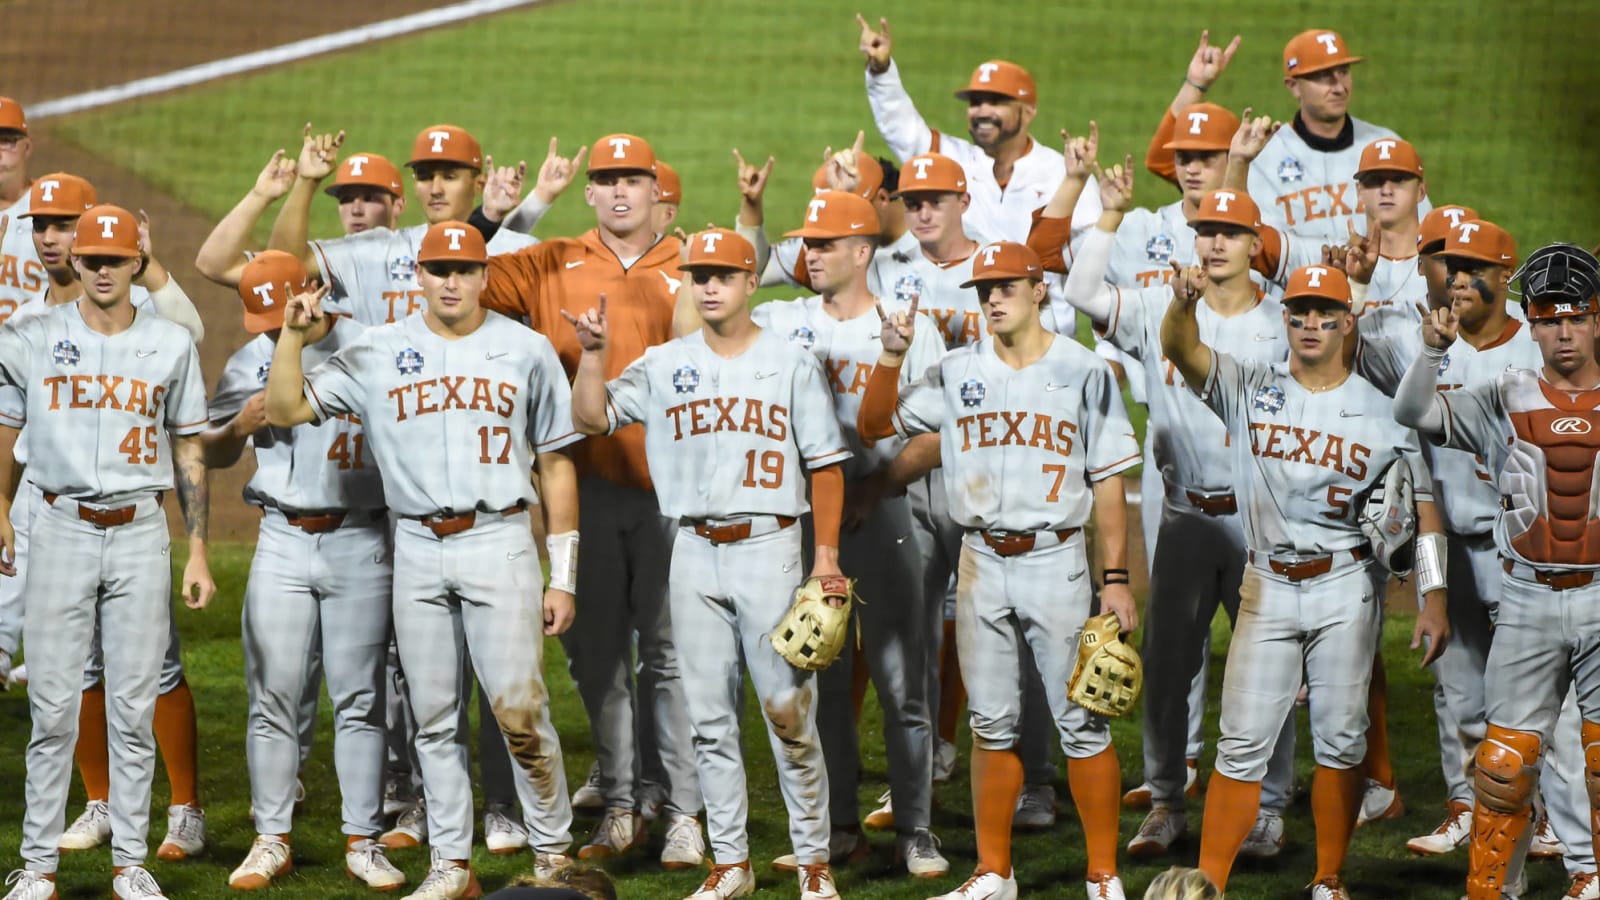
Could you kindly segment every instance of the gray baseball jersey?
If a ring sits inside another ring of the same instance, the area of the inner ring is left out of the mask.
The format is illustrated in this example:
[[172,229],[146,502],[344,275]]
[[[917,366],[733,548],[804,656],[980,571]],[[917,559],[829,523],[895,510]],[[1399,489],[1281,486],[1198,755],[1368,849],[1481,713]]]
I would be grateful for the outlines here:
[[205,396],[197,350],[186,329],[141,309],[128,329],[112,336],[103,335],[86,326],[76,304],[64,304],[14,327],[0,329],[0,382],[20,388],[26,399],[24,422],[2,417],[0,421],[19,427],[27,423],[32,457],[28,479],[46,491],[87,501],[109,503],[174,487],[169,434],[191,435],[206,428]]
[[1431,502],[1431,481],[1420,455],[1415,432],[1398,425],[1392,417],[1391,400],[1354,372],[1341,385],[1322,392],[1309,392],[1290,374],[1288,361],[1271,364],[1237,358],[1212,350],[1210,378],[1197,392],[1227,426],[1234,464],[1235,490],[1248,548],[1272,555],[1311,555],[1355,548],[1367,542],[1358,525],[1359,497],[1395,462],[1411,465],[1416,499]]
[[[786,238],[771,248],[772,254],[777,261],[786,281],[794,286],[809,288],[809,276],[802,280],[804,241],[800,238]],[[869,264],[869,284],[879,284],[884,278],[879,272],[879,268],[891,260],[905,260],[920,255],[919,243],[909,229],[893,242],[875,249],[873,261]]]
[[48,281],[48,273],[38,257],[33,241],[31,220],[23,217],[27,215],[31,207],[31,191],[25,191],[15,203],[0,211],[0,218],[9,217],[5,230],[0,233],[0,321],[3,321],[31,296],[42,290]]
[[[813,354],[824,367],[837,419],[853,457],[843,466],[848,478],[861,478],[886,465],[895,457],[905,442],[898,439],[880,440],[870,448],[863,446],[855,425],[865,387],[881,351],[880,321],[874,309],[849,320],[840,320],[829,314],[820,295],[808,298],[764,303],[751,311],[755,322]],[[944,348],[928,328],[917,329],[902,368],[902,385],[923,373],[943,356]],[[905,311],[896,300],[884,303],[885,312]]]
[[[417,254],[428,225],[417,225],[395,230],[379,228],[335,239],[309,241],[325,280],[333,290],[330,300],[323,305],[328,311],[350,315],[363,325],[379,325],[401,320],[426,306],[426,300],[416,281]],[[502,227],[487,244],[490,255],[508,253],[538,243],[537,238]]]
[[306,375],[305,392],[319,422],[343,414],[359,417],[379,468],[389,507],[402,516],[425,516],[443,511],[498,510],[535,499],[529,476],[535,453],[551,452],[581,439],[572,427],[569,384],[549,339],[493,311],[475,332],[449,341],[432,332],[420,311],[398,322],[368,329]]
[[937,431],[941,436],[942,468],[953,521],[965,528],[1025,531],[1050,530],[1083,526],[1093,504],[1090,485],[1139,464],[1140,454],[1114,374],[1104,360],[1073,340],[1057,337],[1039,360],[1018,371],[997,357],[991,337],[952,352],[903,390],[892,422],[901,437]]
[[[306,424],[289,429],[265,428],[252,435],[257,468],[243,492],[250,504],[296,512],[331,510],[378,510],[385,507],[381,477],[358,418],[341,414],[318,425]],[[223,425],[235,418],[254,394],[264,390],[276,342],[266,335],[259,335],[229,358],[209,408],[212,425]],[[335,318],[331,332],[324,339],[305,348],[303,359],[307,367],[316,367],[339,350],[356,342],[365,330],[349,318]]]
[[[1366,228],[1364,209],[1357,196],[1354,175],[1359,167],[1361,151],[1374,140],[1397,136],[1392,130],[1349,116],[1353,137],[1349,145],[1329,152],[1311,147],[1290,124],[1278,130],[1251,165],[1248,177],[1248,191],[1260,209],[1263,222],[1329,243],[1346,242],[1351,222],[1363,234]],[[1419,217],[1432,208],[1425,197],[1419,205]]]
[[1171,280],[1173,260],[1185,266],[1195,263],[1195,232],[1185,218],[1182,199],[1157,209],[1137,208],[1128,210],[1118,228],[1107,266],[1105,280],[1115,286],[1143,288],[1162,285]]
[[[850,452],[833,413],[833,399],[823,367],[813,355],[773,330],[766,330],[741,355],[727,360],[708,348],[700,331],[651,348],[607,384],[607,414],[611,432],[636,422],[645,424],[647,458],[663,516],[712,518],[751,514],[798,516],[809,510],[805,472],[848,461]],[[737,460],[740,467],[730,474],[730,464]]]

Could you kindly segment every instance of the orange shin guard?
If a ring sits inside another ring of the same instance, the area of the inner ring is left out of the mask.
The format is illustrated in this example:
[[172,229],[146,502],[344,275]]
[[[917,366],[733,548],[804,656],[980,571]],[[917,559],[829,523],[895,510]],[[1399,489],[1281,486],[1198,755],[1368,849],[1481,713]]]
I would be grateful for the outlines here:
[[1506,871],[1515,847],[1531,819],[1531,803],[1537,784],[1537,764],[1541,743],[1539,735],[1504,728],[1491,724],[1475,758],[1475,803],[1466,900],[1498,900],[1505,885]]
[[1586,721],[1582,722],[1582,742],[1584,749],[1584,762],[1585,782],[1590,805],[1592,842],[1598,859],[1600,856],[1600,722]]

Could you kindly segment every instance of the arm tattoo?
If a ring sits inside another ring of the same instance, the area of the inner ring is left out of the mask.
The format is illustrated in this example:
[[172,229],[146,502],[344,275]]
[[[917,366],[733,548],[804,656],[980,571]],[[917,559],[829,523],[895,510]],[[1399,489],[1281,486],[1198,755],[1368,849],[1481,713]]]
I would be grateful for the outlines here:
[[203,446],[199,434],[174,438],[175,471],[178,491],[188,535],[192,539],[206,540],[208,533],[209,501],[209,473],[205,465]]

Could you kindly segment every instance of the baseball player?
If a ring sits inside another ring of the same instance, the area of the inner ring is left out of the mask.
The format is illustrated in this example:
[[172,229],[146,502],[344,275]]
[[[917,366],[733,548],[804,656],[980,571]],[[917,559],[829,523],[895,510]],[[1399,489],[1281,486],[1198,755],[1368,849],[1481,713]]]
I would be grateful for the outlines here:
[[[866,661],[881,707],[898,857],[912,875],[931,878],[946,875],[949,867],[930,831],[932,743],[924,642],[929,614],[942,620],[943,590],[933,611],[922,598],[920,556],[907,540],[912,534],[910,505],[904,496],[889,496],[889,468],[904,442],[890,439],[866,448],[856,430],[856,417],[866,380],[880,352],[876,298],[867,286],[867,275],[877,247],[878,221],[871,203],[852,193],[830,190],[811,199],[801,228],[788,234],[804,241],[809,282],[819,293],[813,298],[765,303],[752,310],[754,323],[811,352],[823,365],[834,400],[835,413],[853,456],[843,465],[847,495],[858,498],[840,548],[841,566],[863,574],[857,585],[865,600],[856,616]],[[850,695],[853,659],[847,653],[819,675],[818,730],[828,771],[832,861],[858,860],[871,851],[860,825],[857,792],[860,754]],[[913,158],[905,170],[909,178],[922,172],[920,193],[906,197],[913,232],[920,230],[923,207],[953,206],[958,222],[964,176],[954,161],[940,157],[944,165],[936,174]],[[936,363],[944,351],[936,335],[925,332],[904,369],[905,381]]]
[[[586,610],[562,641],[592,729],[606,811],[579,856],[592,859],[627,853],[643,845],[648,837],[642,818],[633,709],[638,702],[654,705],[658,747],[668,784],[666,841],[659,859],[669,868],[696,866],[703,862],[704,842],[696,816],[701,804],[692,753],[679,656],[674,644],[666,577],[676,527],[660,510],[645,457],[645,428],[627,428],[585,441],[572,450],[578,473],[586,551],[579,563],[578,582]],[[616,377],[649,347],[667,342],[686,325],[687,296],[680,298],[679,239],[654,232],[655,154],[647,141],[637,135],[617,134],[600,138],[587,158],[586,201],[595,209],[596,227],[579,237],[557,239],[490,259],[490,279],[481,300],[488,309],[519,317],[552,340],[569,376],[577,371],[583,351],[574,333],[562,324],[562,313],[581,314],[601,295],[609,297],[615,339],[607,356],[607,377]],[[635,632],[639,664],[653,673],[654,695],[642,695],[631,679]],[[483,214],[493,221],[505,211],[485,206]]]
[[1087,895],[1092,898],[1124,898],[1115,864],[1120,772],[1107,721],[1066,699],[1079,633],[1091,609],[1087,551],[1082,535],[1092,504],[1104,572],[1101,602],[1129,631],[1138,624],[1135,603],[1127,585],[1125,500],[1119,473],[1137,464],[1140,455],[1113,375],[1106,363],[1084,347],[1044,329],[1039,313],[1046,296],[1039,257],[1020,243],[1000,242],[980,249],[969,284],[978,288],[991,336],[951,353],[901,391],[899,371],[914,332],[915,309],[884,318],[882,353],[862,400],[859,431],[866,440],[938,431],[952,518],[966,530],[959,564],[956,632],[973,730],[973,789],[979,862],[974,874],[943,900],[1017,897],[1010,850],[1011,820],[1022,788],[1023,765],[1017,749],[1025,655],[1039,671],[1068,762],[1068,777],[1088,844]]
[[[11,98],[0,97],[0,323],[21,303],[44,287],[48,275],[33,246],[28,225],[24,218],[29,209],[31,180],[28,175],[28,165],[33,148],[23,107]],[[4,683],[10,667],[12,652],[0,654],[0,683]]]
[[[1234,455],[1234,490],[1241,516],[1247,562],[1224,682],[1216,771],[1208,786],[1200,865],[1223,889],[1239,847],[1254,825],[1270,744],[1292,709],[1303,671],[1310,693],[1311,724],[1317,767],[1311,791],[1319,860],[1310,895],[1316,900],[1345,900],[1340,873],[1360,802],[1368,685],[1381,618],[1383,576],[1359,522],[1364,492],[1384,479],[1391,464],[1410,467],[1419,507],[1433,502],[1414,436],[1386,416],[1389,400],[1345,365],[1342,343],[1354,325],[1347,277],[1333,266],[1298,268],[1290,277],[1283,303],[1290,350],[1288,361],[1269,364],[1219,352],[1200,338],[1196,307],[1201,292],[1197,270],[1183,272],[1161,327],[1163,351],[1187,384],[1224,421]],[[1442,651],[1447,635],[1442,578],[1419,578],[1420,612],[1412,645],[1429,640],[1425,663]]]
[[[285,431],[266,427],[263,390],[289,298],[305,290],[303,266],[289,254],[269,250],[252,258],[241,270],[237,291],[244,304],[245,330],[258,336],[229,358],[210,408],[211,427],[203,434],[208,468],[225,468],[237,462],[247,441],[254,444],[258,469],[245,489],[246,501],[263,509],[263,518],[244,598],[243,637],[250,708],[246,747],[257,836],[246,859],[229,877],[230,888],[260,890],[292,868],[289,838],[304,722],[305,683],[314,673],[309,661],[322,651],[336,723],[335,762],[342,795],[347,873],[377,890],[394,890],[405,878],[387,859],[376,839],[383,830],[380,794],[384,751],[384,668],[390,631],[391,579],[389,536],[380,477],[359,421],[342,417]],[[342,317],[304,353],[315,365],[361,337],[362,326]]]
[[[1527,828],[1540,759],[1569,686],[1576,687],[1593,839],[1600,843],[1600,782],[1595,761],[1600,740],[1600,716],[1584,655],[1597,627],[1583,598],[1593,591],[1594,555],[1582,542],[1594,519],[1593,511],[1569,499],[1592,491],[1594,454],[1587,449],[1600,421],[1600,363],[1595,362],[1596,295],[1600,290],[1600,265],[1584,249],[1557,243],[1537,250],[1518,272],[1530,333],[1542,356],[1538,369],[1509,368],[1471,385],[1438,392],[1439,369],[1447,353],[1457,355],[1462,318],[1453,308],[1433,310],[1422,326],[1423,348],[1401,382],[1393,407],[1397,419],[1424,432],[1439,445],[1475,454],[1501,492],[1501,513],[1493,522],[1502,571],[1494,637],[1484,681],[1487,733],[1475,758],[1475,792],[1467,896],[1473,900],[1501,896],[1512,851]],[[1469,281],[1472,292],[1504,278],[1499,261],[1452,262],[1453,283]]]
[[[470,865],[472,794],[465,746],[459,741],[463,654],[467,654],[511,755],[526,775],[515,780],[541,871],[564,862],[571,819],[558,736],[551,725],[542,674],[542,636],[564,632],[572,620],[577,538],[576,486],[570,459],[561,449],[573,442],[565,381],[548,340],[477,304],[487,279],[487,249],[479,231],[463,222],[443,222],[430,226],[417,250],[428,308],[401,321],[370,329],[302,377],[302,344],[325,292],[300,294],[290,303],[269,369],[265,405],[269,425],[285,428],[345,415],[358,417],[380,473],[387,504],[400,516],[395,535],[393,616],[395,633],[415,718],[433,860],[428,875],[411,896],[420,900],[450,900],[479,894]],[[526,509],[535,501],[528,473],[537,468],[554,575],[544,595]]]
[[[84,298],[0,331],[0,381],[23,393],[28,427],[31,570],[24,586],[25,634],[31,661],[29,700],[34,729],[29,745],[22,855],[26,867],[8,879],[10,900],[44,900],[57,896],[54,885],[84,670],[95,628],[115,637],[104,644],[111,760],[110,807],[114,874],[111,891],[120,900],[160,899],[162,890],[144,867],[154,750],[152,728],[161,664],[169,644],[171,580],[168,531],[160,497],[176,483],[190,541],[181,592],[190,608],[204,608],[215,591],[206,560],[207,480],[198,433],[203,429],[204,390],[194,341],[181,326],[133,308],[130,289],[142,256],[137,218],[123,208],[101,205],[82,211],[71,251],[84,287]],[[5,575],[13,575],[14,537],[7,499],[0,522]],[[3,455],[6,470],[15,464],[10,452]]]
[[714,228],[691,236],[683,269],[703,328],[648,351],[610,379],[609,337],[613,330],[604,304],[577,317],[563,309],[583,350],[573,387],[573,422],[586,434],[606,434],[635,423],[643,425],[653,479],[662,515],[679,519],[669,577],[672,622],[679,633],[697,635],[695,650],[679,658],[715,864],[692,900],[713,900],[748,895],[754,888],[746,829],[747,797],[739,734],[744,669],[748,669],[762,707],[787,812],[802,900],[825,900],[839,896],[829,864],[829,779],[817,733],[817,679],[781,658],[768,638],[802,579],[800,515],[812,510],[815,538],[812,576],[838,575],[844,463],[852,456],[834,415],[827,375],[817,358],[774,329],[760,329],[751,319],[747,300],[757,287],[755,247],[732,231]]
[[656,233],[661,234],[670,233],[677,216],[682,199],[682,191],[680,178],[676,170],[663,161],[658,160],[656,164],[656,172],[658,192],[652,215],[653,226]]

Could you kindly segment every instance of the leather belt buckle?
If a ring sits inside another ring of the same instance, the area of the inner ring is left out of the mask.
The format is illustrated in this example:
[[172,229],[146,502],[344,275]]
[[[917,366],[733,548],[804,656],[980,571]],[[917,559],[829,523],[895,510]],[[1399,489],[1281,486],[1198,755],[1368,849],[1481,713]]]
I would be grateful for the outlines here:
[[1274,573],[1293,581],[1301,581],[1320,576],[1331,571],[1333,558],[1331,554],[1316,557],[1292,563],[1287,563],[1274,559],[1268,558],[1269,567]]
[[347,511],[333,511],[325,513],[308,515],[285,513],[285,520],[292,526],[297,527],[309,534],[320,534],[333,531],[343,526],[347,518]]
[[[1595,574],[1594,570],[1572,571],[1550,571],[1524,567],[1527,572],[1531,573],[1533,580],[1548,587],[1554,591],[1575,589],[1590,585],[1594,580]],[[1514,574],[1517,567],[1511,560],[1503,560],[1503,570],[1509,574]]]
[[1237,514],[1238,508],[1236,496],[1232,493],[1208,496],[1192,491],[1186,491],[1186,496],[1191,505],[1203,513],[1210,516],[1219,516]]
[[[101,528],[115,527],[132,523],[136,513],[136,504],[122,507],[106,509],[93,507],[80,502],[76,503],[78,519]],[[60,495],[44,491],[43,498],[47,505],[53,506]]]
[[475,510],[457,514],[443,513],[436,513],[428,516],[420,517],[419,521],[431,531],[437,538],[444,538],[471,529],[476,523],[477,513]]
[[[718,525],[706,521],[684,518],[681,523],[690,526],[696,535],[707,540],[714,545],[732,543],[748,539],[752,536],[754,519],[748,518],[741,521]],[[771,517],[775,522],[778,530],[786,529],[797,521],[794,517],[777,515]]]

